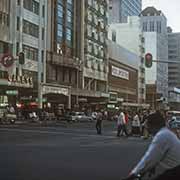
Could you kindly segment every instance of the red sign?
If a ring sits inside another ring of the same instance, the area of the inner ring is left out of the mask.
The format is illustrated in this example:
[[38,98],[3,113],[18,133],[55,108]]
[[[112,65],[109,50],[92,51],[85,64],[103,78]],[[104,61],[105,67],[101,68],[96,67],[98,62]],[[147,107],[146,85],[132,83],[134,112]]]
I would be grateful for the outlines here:
[[1,60],[1,64],[5,67],[8,68],[13,65],[14,61],[14,60],[13,56],[9,54],[5,54],[2,58]]

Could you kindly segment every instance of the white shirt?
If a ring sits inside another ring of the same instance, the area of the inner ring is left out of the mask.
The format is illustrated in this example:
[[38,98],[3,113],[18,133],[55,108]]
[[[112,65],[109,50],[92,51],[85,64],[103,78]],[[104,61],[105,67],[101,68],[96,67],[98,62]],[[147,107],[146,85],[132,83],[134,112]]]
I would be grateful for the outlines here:
[[158,173],[162,173],[167,170],[175,167],[179,165],[180,165],[180,141],[176,135],[173,132],[167,128],[162,128],[155,136],[153,139],[153,140],[144,156],[138,164],[132,171],[133,174],[137,174],[142,172],[146,172],[153,167],[155,167],[158,169]]
[[140,121],[138,115],[136,114],[133,119],[132,124],[133,127],[140,127]]
[[117,123],[119,125],[124,125],[126,123],[125,118],[125,114],[122,112],[121,112],[118,118]]

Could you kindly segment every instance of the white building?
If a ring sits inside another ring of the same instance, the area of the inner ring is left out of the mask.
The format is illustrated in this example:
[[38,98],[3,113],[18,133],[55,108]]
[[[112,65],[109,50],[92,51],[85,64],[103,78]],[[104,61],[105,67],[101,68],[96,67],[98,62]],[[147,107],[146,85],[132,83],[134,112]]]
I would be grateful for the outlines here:
[[[34,89],[35,94],[31,93],[32,97],[34,94],[37,98],[37,92],[38,80],[40,83],[43,79],[43,66],[44,58],[46,55],[46,34],[46,29],[45,31],[46,23],[46,15],[47,1],[45,0],[10,0],[0,0],[0,14],[6,14],[8,22],[7,21],[8,26],[6,28],[2,25],[0,34],[0,38],[1,44],[5,44],[7,43],[9,48],[4,49],[2,45],[0,48],[1,58],[4,56],[2,55],[8,52],[16,61],[11,68],[7,68],[0,64],[0,71],[6,72],[8,76],[12,76],[7,79],[0,79],[2,87],[6,89],[10,86],[12,90],[17,90],[19,95],[26,96],[30,96],[26,92],[19,88],[29,88],[28,91]],[[19,52],[25,52],[25,63],[22,65],[19,64],[18,57]],[[29,76],[33,82],[30,85],[27,81]],[[7,52],[5,52],[5,49],[8,49]]]
[[[139,59],[140,60],[135,62],[138,63],[139,70],[138,71],[138,78],[139,76],[138,83],[138,99],[139,103],[144,103],[145,101],[145,91],[146,93],[145,86],[145,77],[144,58],[143,60],[144,54],[144,41],[143,34],[141,26],[140,18],[137,16],[129,16],[128,19],[127,23],[119,23],[111,24],[109,27],[108,38],[113,41],[114,41],[118,44],[127,49],[131,52],[135,53],[139,58]],[[134,61],[133,57],[130,61]]]
[[[169,87],[168,88],[169,92],[169,96],[168,101],[171,109],[172,108],[174,110],[180,110],[180,64],[180,33],[173,33],[171,28],[169,26],[168,29],[168,58],[171,63],[168,64],[168,83]],[[179,63],[173,63],[174,61],[179,62]]]
[[[160,61],[167,61],[168,59],[168,49],[167,28],[167,20],[163,13],[162,12],[157,10],[153,7],[148,7],[142,11],[141,16],[141,22],[144,34],[145,42],[145,52],[147,53],[151,53],[153,56],[153,60]],[[151,68],[146,68],[146,82],[147,86],[149,85],[154,87],[155,91],[153,92],[147,92],[147,96],[149,103],[152,103],[152,100],[155,102],[162,97],[166,99],[168,96],[168,64],[166,63],[159,63],[153,62],[153,64]],[[152,94],[154,94],[154,97],[152,98]],[[155,103],[154,103],[155,109],[156,107]]]

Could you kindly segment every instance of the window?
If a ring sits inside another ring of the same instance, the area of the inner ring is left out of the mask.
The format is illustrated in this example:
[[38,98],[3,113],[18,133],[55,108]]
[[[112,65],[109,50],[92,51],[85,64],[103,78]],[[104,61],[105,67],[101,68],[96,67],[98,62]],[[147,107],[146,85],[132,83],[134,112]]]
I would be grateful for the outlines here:
[[157,32],[160,33],[161,33],[161,21],[157,21]]
[[19,53],[19,42],[17,42],[16,45],[16,55],[20,54]]
[[21,30],[20,29],[20,19],[21,18],[17,17],[17,31]]
[[114,29],[112,32],[112,41],[116,42],[116,31]]
[[23,50],[25,54],[25,58],[26,58],[30,60],[38,61],[38,50],[35,48],[24,45],[23,46]]
[[42,17],[45,17],[45,6],[43,4],[42,9]]
[[30,35],[35,37],[38,38],[39,36],[39,26],[38,26],[34,24],[29,22],[30,21],[23,20],[23,32]]
[[39,15],[39,3],[37,1],[33,0],[24,0],[24,3],[23,4],[25,9],[26,9],[38,15]]
[[42,28],[42,40],[44,40],[44,28]]
[[60,4],[58,4],[58,8],[57,13],[58,13],[58,17],[63,18],[63,6]]
[[68,23],[72,23],[72,12],[68,10],[67,11],[67,21]]
[[67,0],[68,5],[69,4],[72,4],[72,0]]
[[154,21],[150,21],[150,31],[153,32],[154,30]]
[[71,41],[72,37],[72,33],[70,28],[69,30],[67,27],[66,35],[66,39],[69,41]]
[[4,12],[0,11],[0,25],[9,26],[9,14],[8,14]]
[[58,24],[57,31],[57,36],[60,38],[62,38],[63,34],[63,28],[62,24]]
[[143,22],[143,31],[147,32],[147,22]]
[[17,0],[17,5],[20,5],[21,1],[19,0]]

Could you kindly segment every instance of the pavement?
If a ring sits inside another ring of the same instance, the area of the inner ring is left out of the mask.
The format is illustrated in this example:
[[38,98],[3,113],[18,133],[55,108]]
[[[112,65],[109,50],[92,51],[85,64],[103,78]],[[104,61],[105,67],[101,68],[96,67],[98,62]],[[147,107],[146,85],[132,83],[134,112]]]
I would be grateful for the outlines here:
[[43,126],[37,125],[33,126],[18,124],[6,126],[0,126],[0,176],[2,180],[42,180],[85,180],[119,180],[123,177],[125,177],[138,161],[145,151],[150,141],[145,141],[138,137],[120,138],[116,137],[116,128],[114,122],[104,122],[102,135],[96,135],[95,123],[68,123],[64,125],[55,124],[52,126]]

